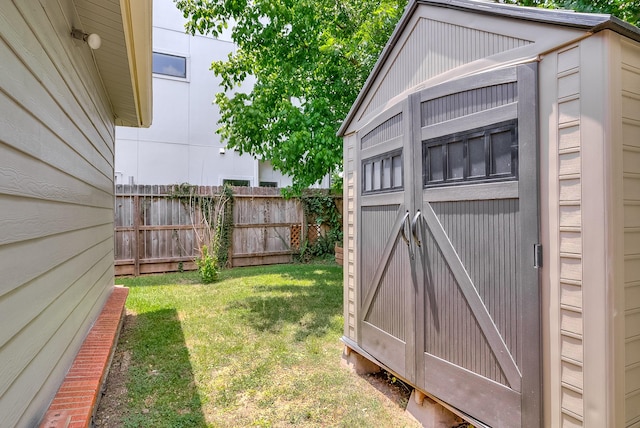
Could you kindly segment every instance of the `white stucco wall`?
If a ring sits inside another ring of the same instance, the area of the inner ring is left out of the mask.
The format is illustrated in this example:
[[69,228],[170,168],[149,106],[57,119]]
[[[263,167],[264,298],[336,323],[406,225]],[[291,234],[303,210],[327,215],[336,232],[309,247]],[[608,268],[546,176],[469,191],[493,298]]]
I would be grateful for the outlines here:
[[217,106],[213,102],[221,80],[210,70],[212,61],[224,59],[235,49],[227,31],[218,39],[207,36],[192,36],[185,34],[184,25],[185,20],[172,0],[154,0],[153,25],[153,51],[187,57],[187,78],[183,79],[154,74],[153,81],[154,102],[153,106],[154,118],[152,126],[147,129],[117,127],[116,135],[115,174],[117,183],[156,184],[170,184],[187,182],[199,185],[221,185],[224,179],[248,180],[252,186],[258,186],[260,181],[276,181],[281,186],[291,185],[291,179],[277,172],[268,164],[263,164],[247,154],[240,156],[237,152],[227,149],[222,153],[224,146],[216,132],[220,115]]

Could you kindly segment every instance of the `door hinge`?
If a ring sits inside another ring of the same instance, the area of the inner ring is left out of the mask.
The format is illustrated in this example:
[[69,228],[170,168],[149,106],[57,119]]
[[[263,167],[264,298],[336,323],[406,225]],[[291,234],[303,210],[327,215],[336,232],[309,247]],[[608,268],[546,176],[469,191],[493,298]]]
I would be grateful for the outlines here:
[[534,244],[534,268],[542,268],[543,264],[543,249],[541,244]]

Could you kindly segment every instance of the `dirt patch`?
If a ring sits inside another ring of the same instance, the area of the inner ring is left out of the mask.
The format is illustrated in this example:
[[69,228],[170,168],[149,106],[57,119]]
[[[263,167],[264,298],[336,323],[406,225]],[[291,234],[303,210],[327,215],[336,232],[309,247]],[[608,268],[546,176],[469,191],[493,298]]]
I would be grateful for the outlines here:
[[123,426],[123,416],[126,412],[127,406],[127,390],[126,386],[128,377],[128,371],[131,360],[131,354],[129,350],[125,350],[121,344],[127,341],[135,324],[135,315],[127,310],[124,320],[117,347],[116,348],[102,395],[95,415],[94,424],[95,428],[119,428]]
[[404,410],[407,406],[413,388],[395,377],[390,373],[384,370],[382,370],[376,373],[368,374],[363,376],[375,389],[396,405]]

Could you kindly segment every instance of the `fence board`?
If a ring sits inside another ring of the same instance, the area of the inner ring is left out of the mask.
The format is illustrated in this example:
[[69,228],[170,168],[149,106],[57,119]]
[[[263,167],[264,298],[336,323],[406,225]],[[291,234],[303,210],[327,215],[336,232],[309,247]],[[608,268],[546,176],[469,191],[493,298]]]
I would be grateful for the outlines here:
[[[115,201],[115,266],[117,275],[131,275],[182,270],[193,270],[197,268],[193,261],[199,254],[202,240],[198,238],[206,232],[203,222],[203,214],[177,198],[172,198],[173,186],[117,185]],[[282,263],[290,262],[299,245],[301,231],[306,230],[303,210],[299,199],[284,199],[278,189],[234,187],[233,192],[233,228],[229,261],[232,266],[243,266]],[[195,189],[198,196],[220,195],[224,188],[215,186],[200,186]],[[315,227],[310,230],[315,233]]]

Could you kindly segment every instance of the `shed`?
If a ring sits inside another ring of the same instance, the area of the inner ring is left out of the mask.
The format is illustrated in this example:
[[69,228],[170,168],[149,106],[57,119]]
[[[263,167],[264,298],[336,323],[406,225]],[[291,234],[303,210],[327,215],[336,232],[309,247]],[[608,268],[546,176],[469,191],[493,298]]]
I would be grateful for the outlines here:
[[[151,0],[7,0],[0,3],[0,427],[36,427],[63,380],[87,334],[113,289],[114,265],[114,157],[115,125],[148,126],[151,121]],[[72,37],[72,29],[101,36],[102,46],[93,51],[86,42]]]
[[640,427],[640,30],[612,16],[520,7],[469,0],[412,0],[339,132],[344,139],[345,197],[345,326],[343,342],[354,351],[385,368],[468,419],[493,427]]

